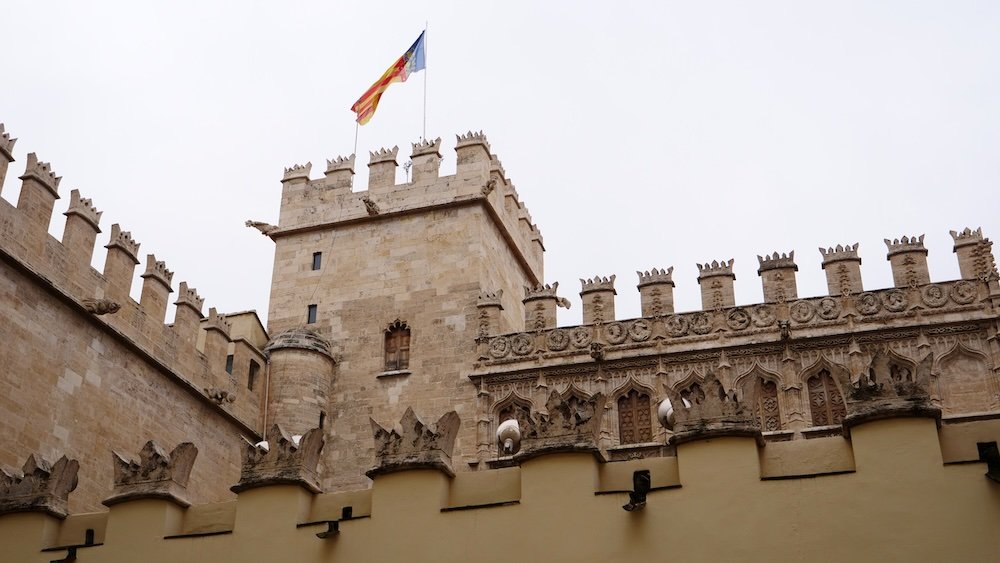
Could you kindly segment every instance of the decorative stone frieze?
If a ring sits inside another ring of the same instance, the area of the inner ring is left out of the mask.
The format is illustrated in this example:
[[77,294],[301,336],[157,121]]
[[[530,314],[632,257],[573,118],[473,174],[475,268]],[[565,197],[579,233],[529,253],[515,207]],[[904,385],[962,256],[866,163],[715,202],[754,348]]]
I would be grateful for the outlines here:
[[139,453],[139,461],[133,460],[117,452],[113,452],[114,476],[113,494],[102,503],[109,506],[132,500],[152,498],[167,500],[185,508],[190,505],[186,489],[192,467],[199,450],[190,442],[180,443],[169,454],[160,446],[150,439]]
[[372,418],[371,423],[375,444],[375,466],[366,473],[371,479],[378,475],[402,470],[427,468],[440,470],[450,476],[454,476],[452,465],[452,455],[455,442],[461,422],[458,415],[454,410],[443,415],[434,426],[428,425],[418,419],[412,408],[407,408],[400,422],[400,429],[393,428],[385,429]]
[[61,519],[66,517],[68,495],[77,487],[79,463],[63,456],[53,464],[33,454],[28,457],[20,472],[0,469],[0,515],[17,512],[42,512]]
[[702,384],[703,394],[690,395],[689,399],[685,399],[670,387],[665,385],[666,391],[672,405],[674,415],[673,434],[669,441],[673,446],[691,441],[726,436],[745,436],[755,438],[759,444],[763,446],[763,439],[752,408],[756,397],[743,397],[741,401],[735,392],[727,392],[714,374],[708,373]]
[[298,485],[313,493],[320,492],[317,469],[320,453],[324,445],[323,432],[321,428],[313,428],[300,437],[287,434],[279,425],[275,424],[266,432],[266,441],[256,445],[248,442],[244,445],[243,450],[241,474],[239,483],[231,487],[232,491],[238,493],[249,489],[271,485],[282,484]]

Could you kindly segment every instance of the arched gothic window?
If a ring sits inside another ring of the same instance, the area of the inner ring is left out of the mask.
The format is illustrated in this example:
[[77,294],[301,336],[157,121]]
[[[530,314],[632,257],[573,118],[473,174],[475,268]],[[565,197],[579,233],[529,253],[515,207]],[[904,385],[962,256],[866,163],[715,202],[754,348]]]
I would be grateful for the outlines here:
[[620,443],[623,444],[652,442],[651,411],[650,396],[633,389],[626,394],[619,397],[617,402],[618,410]]
[[756,384],[756,405],[754,405],[756,418],[762,432],[781,430],[780,413],[778,399],[778,392],[776,383],[759,377]]
[[385,333],[385,371],[395,371],[408,369],[410,352],[410,328],[403,322],[397,319],[388,327]]
[[828,370],[824,369],[807,380],[807,385],[813,426],[823,426],[841,424],[846,414],[846,409],[843,398],[836,386]]
[[687,402],[687,406],[695,404],[700,404],[705,398],[705,393],[699,383],[692,383],[691,385],[683,389],[679,393],[682,399]]

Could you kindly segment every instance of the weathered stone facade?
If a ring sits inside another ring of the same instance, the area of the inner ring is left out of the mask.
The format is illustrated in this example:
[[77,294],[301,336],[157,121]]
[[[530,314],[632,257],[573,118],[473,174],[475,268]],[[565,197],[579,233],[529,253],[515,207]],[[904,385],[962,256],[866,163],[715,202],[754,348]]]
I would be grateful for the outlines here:
[[[759,481],[855,472],[855,455],[876,459],[880,440],[915,439],[916,459],[946,483],[940,464],[986,461],[998,475],[1000,432],[1000,284],[990,242],[980,230],[952,231],[962,279],[935,282],[927,267],[923,236],[885,240],[895,287],[865,290],[856,245],[821,248],[829,295],[799,297],[794,252],[758,255],[765,302],[741,306],[734,291],[733,259],[698,264],[702,311],[674,312],[672,266],[637,272],[642,318],[617,319],[614,302],[624,280],[612,274],[581,279],[582,325],[558,327],[559,284],[544,280],[542,237],[484,135],[471,132],[456,138],[457,173],[440,177],[441,140],[412,145],[412,181],[395,185],[398,147],[370,153],[368,190],[352,191],[355,155],[328,160],[325,178],[311,179],[311,164],[288,167],[282,178],[279,224],[246,221],[276,244],[267,330],[252,312],[203,314],[204,299],[184,281],[175,290],[168,264],[147,253],[139,302],[129,296],[141,245],[117,223],[110,227],[104,272],[89,267],[103,214],[73,189],[62,242],[46,233],[61,183],[48,165],[29,154],[17,207],[0,199],[0,429],[0,464],[24,470],[5,472],[0,487],[0,512],[42,512],[55,519],[111,506],[112,520],[123,518],[129,508],[167,500],[178,537],[239,531],[241,517],[221,506],[239,495],[240,510],[273,496],[298,525],[329,525],[320,540],[337,536],[339,521],[372,514],[380,493],[409,480],[442,492],[441,511],[515,504],[522,498],[549,498],[529,476],[555,473],[546,464],[563,464],[577,481],[562,492],[629,493],[628,511],[648,510],[646,493],[681,485],[684,451],[698,472],[713,468],[712,442],[743,465],[732,474],[745,481],[748,501],[767,497]],[[13,157],[13,140],[0,128],[0,181]],[[115,479],[106,470],[111,452],[141,452],[138,463],[115,453]],[[173,324],[163,324],[171,293],[178,304]],[[928,419],[879,427],[888,418]],[[942,451],[925,455],[935,431]],[[67,518],[66,536],[87,520]],[[156,444],[182,444],[170,454]],[[690,476],[692,491],[708,481]],[[71,545],[54,539],[47,547]]]

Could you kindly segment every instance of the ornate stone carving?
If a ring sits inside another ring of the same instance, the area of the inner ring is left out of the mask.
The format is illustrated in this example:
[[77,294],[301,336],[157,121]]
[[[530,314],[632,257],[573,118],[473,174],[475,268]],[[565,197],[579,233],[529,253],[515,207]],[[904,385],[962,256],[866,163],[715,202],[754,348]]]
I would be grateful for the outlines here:
[[687,319],[685,317],[677,315],[672,315],[664,319],[664,325],[668,334],[673,337],[680,337],[686,335],[689,328]]
[[66,517],[68,495],[77,487],[79,463],[63,456],[53,464],[33,454],[28,457],[21,470],[9,472],[5,469],[0,469],[0,515],[17,512],[42,512],[61,519]]
[[848,389],[848,395],[846,399],[848,414],[843,421],[845,432],[849,434],[850,428],[860,423],[878,419],[905,416],[928,417],[940,420],[941,409],[932,405],[929,391],[933,354],[927,354],[914,370],[902,366],[883,351],[877,351],[873,357],[866,372],[861,374],[857,382],[852,382],[847,370],[835,370],[834,374],[838,379],[842,389]]
[[180,444],[169,454],[152,440],[147,442],[139,453],[139,460],[135,461],[116,452],[112,456],[114,467],[114,487],[112,496],[102,502],[107,506],[130,500],[148,498],[157,498],[171,501],[185,508],[191,504],[187,499],[186,488],[192,467],[198,451],[194,444],[187,442]]
[[500,359],[505,357],[510,354],[511,347],[507,338],[502,336],[491,339],[489,346],[489,352],[490,356],[496,359]]
[[217,405],[221,405],[225,402],[233,403],[236,398],[235,393],[215,387],[203,389],[207,396],[213,400]]
[[690,330],[696,334],[701,335],[708,334],[712,329],[712,322],[711,317],[706,313],[702,312],[691,315],[690,320]]
[[383,428],[372,418],[371,423],[374,434],[376,466],[366,473],[371,479],[377,475],[401,470],[417,468],[434,468],[442,471],[450,476],[455,476],[450,463],[461,420],[455,411],[448,412],[439,419],[436,425],[430,426],[425,424],[417,418],[412,408],[407,408],[400,422],[400,430]]
[[292,180],[303,179],[308,181],[311,170],[311,162],[307,162],[305,165],[295,164],[289,167],[284,168],[282,182],[284,182]]
[[532,338],[526,334],[521,333],[513,336],[511,340],[511,348],[515,355],[524,356],[534,352],[534,346]]
[[361,199],[369,216],[374,216],[380,214],[380,209],[376,202],[366,195],[363,195]]
[[815,309],[810,301],[800,300],[792,304],[789,310],[789,315],[791,319],[799,323],[805,323],[811,321],[815,313]]
[[877,294],[870,292],[866,292],[857,296],[855,303],[856,309],[863,315],[870,316],[875,314],[880,310],[882,305]]
[[776,320],[772,307],[768,305],[757,305],[751,309],[752,313],[751,315],[754,326],[761,328],[765,328],[775,324]]
[[268,236],[278,229],[278,227],[265,222],[258,221],[252,220],[248,220],[244,222],[246,227],[253,228],[259,231],[263,236]]
[[109,299],[84,299],[82,303],[86,311],[95,315],[113,314],[120,310],[121,306],[116,302]]
[[598,443],[601,425],[601,419],[605,409],[606,397],[600,392],[585,398],[572,393],[565,397],[553,390],[546,403],[546,413],[532,411],[526,419],[519,422],[522,433],[522,447],[515,459],[521,460],[546,453],[570,451],[586,451],[595,452],[599,450]]
[[79,216],[90,224],[93,228],[99,232],[99,223],[103,212],[97,210],[91,199],[81,197],[79,190],[73,189],[71,192],[71,200],[68,208],[64,215],[68,216],[73,215]]
[[921,299],[923,303],[929,307],[934,308],[942,307],[947,303],[949,295],[947,287],[939,284],[930,284],[925,286],[921,290]]
[[905,291],[898,289],[892,289],[885,293],[883,300],[885,309],[891,312],[902,312],[907,308],[908,300]]
[[832,320],[837,318],[840,313],[840,302],[836,299],[832,297],[824,297],[817,303],[817,313],[822,320]]
[[686,393],[687,398],[665,385],[666,391],[672,405],[674,414],[673,435],[669,442],[674,445],[696,440],[722,436],[746,436],[753,437],[763,446],[763,440],[753,412],[756,397],[744,397],[743,401],[739,400],[734,392],[727,392],[714,374],[709,372],[702,384],[697,386],[696,391]]
[[51,169],[50,164],[38,160],[35,153],[28,153],[26,167],[24,174],[18,178],[24,180],[34,180],[43,186],[54,196],[58,199],[58,187],[62,178],[57,176]]
[[727,326],[733,330],[743,330],[749,327],[751,323],[751,315],[742,308],[737,308],[730,310],[727,316]]
[[546,336],[546,345],[549,350],[554,351],[560,351],[564,350],[569,346],[570,340],[569,334],[566,330],[560,329],[556,329],[549,332]]
[[609,344],[615,345],[623,343],[627,337],[627,330],[622,322],[612,322],[604,326],[604,334]]
[[240,481],[230,489],[234,492],[239,492],[253,488],[277,484],[291,484],[298,485],[314,493],[320,492],[317,473],[320,452],[324,444],[323,434],[321,428],[313,428],[300,437],[289,435],[275,423],[266,434],[266,441],[255,445],[249,442],[244,445]]
[[977,297],[977,290],[976,283],[968,280],[962,280],[954,284],[951,289],[950,294],[951,299],[956,303],[962,305],[971,304]]
[[590,353],[593,359],[599,362],[604,360],[605,358],[604,344],[595,342],[590,344]]
[[628,334],[631,340],[637,342],[645,342],[651,337],[652,331],[649,322],[643,319],[638,319],[628,325]]
[[353,175],[356,154],[352,154],[348,156],[339,156],[326,160],[327,164],[326,173],[328,174],[332,172],[343,170],[349,170]]
[[570,336],[571,342],[575,348],[588,348],[592,342],[592,335],[590,329],[583,327],[577,327],[570,330]]

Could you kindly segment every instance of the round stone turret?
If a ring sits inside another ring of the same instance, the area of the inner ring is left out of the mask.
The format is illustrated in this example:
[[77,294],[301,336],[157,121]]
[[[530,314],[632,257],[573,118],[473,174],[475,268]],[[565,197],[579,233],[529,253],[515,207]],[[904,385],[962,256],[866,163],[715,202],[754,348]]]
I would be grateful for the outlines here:
[[268,424],[278,424],[291,434],[304,434],[308,429],[324,426],[335,364],[330,344],[324,337],[312,330],[302,327],[285,330],[274,336],[264,350],[269,359]]

